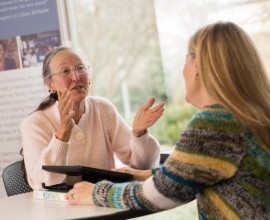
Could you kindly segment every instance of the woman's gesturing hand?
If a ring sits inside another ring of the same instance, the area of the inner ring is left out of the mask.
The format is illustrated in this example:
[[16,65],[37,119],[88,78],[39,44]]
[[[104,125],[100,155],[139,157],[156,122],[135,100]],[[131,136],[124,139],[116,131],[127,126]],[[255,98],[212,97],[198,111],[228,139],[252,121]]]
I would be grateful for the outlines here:
[[56,137],[61,140],[65,142],[68,142],[70,137],[71,131],[74,125],[73,117],[75,113],[74,112],[73,107],[74,109],[74,103],[70,97],[71,95],[70,91],[67,89],[62,90],[64,91],[59,90],[58,93],[57,91],[59,100],[58,108],[60,116],[60,126],[56,134]]
[[155,98],[153,97],[149,99],[145,105],[140,108],[139,109],[136,114],[134,120],[133,124],[133,128],[132,133],[133,131],[134,136],[139,137],[145,134],[147,128],[148,128],[154,124],[162,115],[165,109],[164,108],[165,103],[163,102],[152,108],[151,108],[153,105],[155,101]]

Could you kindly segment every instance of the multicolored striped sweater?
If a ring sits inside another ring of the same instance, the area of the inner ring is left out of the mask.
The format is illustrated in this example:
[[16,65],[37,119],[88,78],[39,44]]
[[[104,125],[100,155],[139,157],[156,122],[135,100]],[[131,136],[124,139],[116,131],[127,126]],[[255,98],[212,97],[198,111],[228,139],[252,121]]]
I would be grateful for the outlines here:
[[216,104],[205,108],[196,113],[185,130],[181,135],[177,143],[174,151],[167,160],[164,165],[158,168],[153,176],[149,178],[144,182],[135,182],[116,184],[106,181],[102,181],[96,184],[93,194],[95,204],[101,206],[159,211],[172,208],[188,202],[197,199],[199,219],[203,220],[210,219],[227,220],[240,219],[270,219],[270,149],[258,142],[252,133],[242,127],[231,113],[221,106]]

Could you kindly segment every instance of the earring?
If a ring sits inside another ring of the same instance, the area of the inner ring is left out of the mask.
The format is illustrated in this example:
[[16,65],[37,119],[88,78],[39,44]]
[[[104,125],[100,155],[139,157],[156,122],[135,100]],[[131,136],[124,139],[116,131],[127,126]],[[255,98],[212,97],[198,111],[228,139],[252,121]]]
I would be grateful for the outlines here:
[[196,73],[195,77],[195,81],[199,79],[199,73]]

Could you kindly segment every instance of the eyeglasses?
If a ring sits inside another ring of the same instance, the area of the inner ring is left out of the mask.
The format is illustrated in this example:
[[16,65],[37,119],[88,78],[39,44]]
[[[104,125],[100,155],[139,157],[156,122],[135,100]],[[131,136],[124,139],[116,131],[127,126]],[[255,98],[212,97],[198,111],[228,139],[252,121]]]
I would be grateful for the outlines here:
[[50,79],[54,76],[57,75],[63,78],[65,78],[69,76],[73,70],[76,71],[76,72],[78,75],[79,76],[88,74],[90,66],[86,66],[82,64],[80,65],[78,65],[72,69],[73,68],[64,68],[59,71],[60,72],[54,73],[45,78],[46,81],[46,79]]

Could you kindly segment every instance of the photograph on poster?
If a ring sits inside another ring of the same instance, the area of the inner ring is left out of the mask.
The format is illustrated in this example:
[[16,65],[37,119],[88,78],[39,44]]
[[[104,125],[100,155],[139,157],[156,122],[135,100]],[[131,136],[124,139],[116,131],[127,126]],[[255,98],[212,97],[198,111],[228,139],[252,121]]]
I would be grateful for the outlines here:
[[17,47],[16,40],[15,38],[9,38],[5,39],[0,39],[0,71],[4,71],[9,70],[16,69],[20,67],[19,62],[18,51]]
[[23,68],[36,66],[42,64],[44,59],[47,52],[60,45],[61,41],[60,37],[59,30],[55,30],[57,31],[52,31],[35,34],[27,35],[18,37],[18,42],[20,46],[21,60]]

